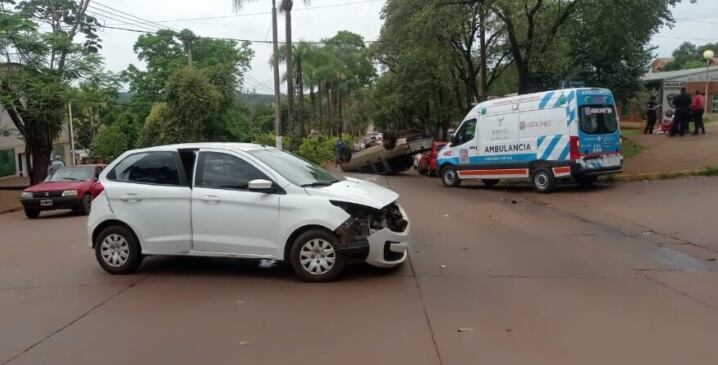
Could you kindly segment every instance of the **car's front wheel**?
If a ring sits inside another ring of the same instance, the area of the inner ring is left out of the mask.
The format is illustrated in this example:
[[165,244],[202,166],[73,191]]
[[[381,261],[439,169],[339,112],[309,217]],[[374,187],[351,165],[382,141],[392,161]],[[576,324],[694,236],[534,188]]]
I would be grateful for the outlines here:
[[26,217],[30,219],[34,219],[38,218],[40,214],[40,210],[36,209],[26,208],[24,210]]
[[310,229],[299,236],[294,242],[290,254],[289,260],[294,271],[301,280],[309,282],[322,282],[331,281],[337,278],[341,273],[345,265],[345,258],[337,250],[338,237],[332,233],[318,229]]
[[141,249],[138,240],[130,230],[123,226],[118,225],[105,228],[97,237],[94,243],[95,247],[96,258],[101,267],[106,271],[112,274],[129,274],[135,271],[142,261]]
[[88,195],[84,195],[82,201],[81,199],[80,205],[73,209],[75,213],[77,213],[83,215],[87,215],[89,214],[91,210],[91,206],[92,198]]

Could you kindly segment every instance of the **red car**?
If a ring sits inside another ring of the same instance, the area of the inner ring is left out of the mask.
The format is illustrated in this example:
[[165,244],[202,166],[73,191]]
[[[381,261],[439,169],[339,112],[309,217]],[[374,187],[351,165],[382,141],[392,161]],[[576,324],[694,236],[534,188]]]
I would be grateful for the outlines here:
[[102,192],[103,188],[97,179],[100,173],[106,165],[79,165],[60,168],[56,171],[43,182],[28,188],[22,192],[20,199],[27,217],[32,219],[38,217],[42,210],[71,209],[75,212],[86,215],[90,213],[92,199]]
[[427,152],[422,153],[418,166],[418,170],[419,174],[423,175],[427,175],[433,177],[437,175],[437,155],[440,150],[448,143],[446,142],[433,142],[431,150]]

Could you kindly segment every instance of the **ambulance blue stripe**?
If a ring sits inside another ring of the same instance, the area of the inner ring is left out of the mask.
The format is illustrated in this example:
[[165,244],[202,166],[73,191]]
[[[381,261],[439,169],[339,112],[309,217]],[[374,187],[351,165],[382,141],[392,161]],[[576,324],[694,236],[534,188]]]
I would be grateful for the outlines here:
[[562,93],[554,104],[552,108],[557,108],[562,106],[566,100]]
[[568,103],[572,102],[575,96],[575,92],[573,91],[571,92],[570,92],[567,98],[567,103]]
[[576,110],[570,110],[568,113],[568,125],[570,125],[576,118]]
[[566,160],[570,152],[570,144],[566,144],[559,158],[559,160]]
[[[470,158],[468,164],[472,165],[476,165],[490,163],[500,163],[523,162],[528,162],[536,160],[537,155],[534,153],[524,153],[520,154],[505,154],[501,155],[479,156],[474,156]],[[448,163],[459,166],[467,164],[461,164],[459,157],[452,157],[448,158],[439,158],[437,161],[440,166]]]
[[540,159],[542,160],[546,160],[551,154],[561,138],[561,135],[556,135],[551,140],[549,145],[543,154]]
[[547,92],[541,100],[539,105],[539,109],[544,109],[550,100],[554,93],[555,92]]
[[538,136],[537,143],[537,148],[540,147],[544,140],[545,140],[546,136],[540,136],[539,138]]

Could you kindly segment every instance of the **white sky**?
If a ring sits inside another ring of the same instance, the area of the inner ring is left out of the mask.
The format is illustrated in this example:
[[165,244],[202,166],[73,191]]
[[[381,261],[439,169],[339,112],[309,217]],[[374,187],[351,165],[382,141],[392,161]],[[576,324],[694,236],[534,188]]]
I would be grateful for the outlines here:
[[[118,18],[117,13],[101,5],[105,5],[153,22],[178,19],[221,16],[232,16],[226,18],[191,21],[174,21],[161,23],[178,30],[189,28],[199,36],[224,37],[257,40],[271,40],[271,4],[269,0],[250,1],[237,13],[233,13],[232,0],[205,0],[201,2],[184,0],[93,0],[93,11],[106,25],[138,29],[142,26],[135,24],[120,24],[129,20]],[[361,35],[367,40],[377,40],[381,26],[380,12],[385,0],[312,0],[306,7],[301,0],[295,0],[293,15],[293,40],[317,41],[332,36],[341,30],[348,30]],[[657,54],[663,57],[670,56],[672,50],[685,41],[691,41],[696,44],[718,42],[718,8],[718,0],[698,0],[697,5],[685,0],[673,10],[677,22],[673,28],[664,28],[652,39],[652,44],[658,47]],[[100,35],[103,41],[102,55],[109,70],[117,72],[123,70],[131,63],[141,66],[131,48],[139,34],[122,30],[102,29]],[[268,94],[272,93],[272,71],[268,62],[271,52],[271,44],[255,43],[251,46],[256,53],[244,85],[246,89]],[[284,41],[284,16],[279,14],[279,39]],[[95,9],[104,9],[116,15],[109,19],[107,13]]]

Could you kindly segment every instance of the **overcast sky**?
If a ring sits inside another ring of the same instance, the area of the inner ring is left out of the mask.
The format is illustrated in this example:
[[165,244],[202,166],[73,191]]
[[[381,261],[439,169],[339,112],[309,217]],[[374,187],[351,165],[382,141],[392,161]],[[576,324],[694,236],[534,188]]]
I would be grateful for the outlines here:
[[[105,25],[136,29],[157,29],[150,25],[130,21],[130,16],[119,14],[117,10],[178,30],[188,28],[200,36],[235,38],[254,40],[271,40],[271,4],[269,0],[250,1],[238,13],[233,12],[232,0],[208,0],[200,1],[174,0],[93,0],[91,10]],[[385,0],[312,0],[306,7],[301,0],[296,0],[293,14],[293,40],[315,41],[332,36],[341,30],[347,30],[360,34],[367,40],[377,40],[381,26],[380,12]],[[698,4],[690,4],[687,0],[673,10],[677,21],[672,29],[664,28],[653,38],[652,44],[658,47],[657,52],[659,56],[669,56],[674,48],[688,40],[698,44],[718,41],[718,32],[712,31],[718,27],[718,0],[698,0]],[[108,69],[116,72],[125,69],[130,62],[141,67],[131,48],[139,34],[121,30],[105,29],[100,32],[103,43],[102,54]],[[246,89],[268,94],[272,93],[272,72],[268,62],[271,52],[271,44],[252,43],[255,55],[245,82]],[[279,15],[279,39],[284,41],[284,17]],[[180,20],[203,17],[224,17],[204,20]]]

